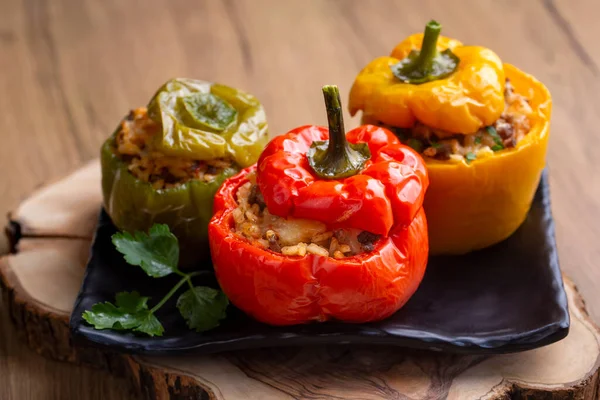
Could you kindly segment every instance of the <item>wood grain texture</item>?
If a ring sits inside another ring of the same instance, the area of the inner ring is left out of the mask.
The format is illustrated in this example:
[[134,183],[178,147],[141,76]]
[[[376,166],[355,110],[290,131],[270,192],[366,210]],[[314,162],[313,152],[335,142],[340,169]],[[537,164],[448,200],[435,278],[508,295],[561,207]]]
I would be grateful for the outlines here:
[[[593,146],[600,120],[599,84],[600,50],[598,43],[600,4],[597,0],[534,0],[528,1],[456,0],[451,2],[383,0],[278,1],[274,0],[143,0],[0,0],[0,139],[0,169],[5,172],[0,179],[0,214],[12,209],[35,188],[66,174],[98,154],[99,145],[129,108],[145,103],[156,87],[171,76],[186,76],[224,82],[256,94],[265,105],[273,134],[304,123],[326,123],[319,91],[321,84],[336,83],[346,95],[356,73],[373,57],[388,53],[394,44],[405,36],[421,29],[424,22],[432,17],[442,21],[446,33],[468,42],[493,47],[503,59],[539,77],[551,90],[554,101],[549,157],[554,212],[557,220],[557,236],[562,267],[580,287],[593,318],[600,321],[600,274],[598,270],[600,221],[600,166]],[[117,382],[92,372],[54,363],[36,357],[17,341],[9,324],[0,324],[0,398],[50,398],[128,398],[126,393],[117,396]],[[1,310],[2,323],[7,315]],[[0,248],[8,248],[0,239]]]
[[[570,332],[566,339],[543,348],[520,353],[495,356],[474,356],[437,353],[389,347],[359,346],[315,346],[304,348],[279,348],[239,351],[206,356],[170,357],[130,356],[88,346],[72,346],[68,326],[69,316],[85,270],[91,234],[80,229],[89,218],[90,210],[99,208],[101,197],[97,182],[101,177],[96,162],[41,190],[25,201],[15,212],[20,221],[28,221],[28,231],[37,232],[44,226],[46,235],[23,235],[17,242],[14,253],[0,258],[0,281],[10,318],[22,339],[36,352],[50,358],[103,369],[127,382],[132,394],[149,400],[195,398],[215,400],[336,399],[356,400],[411,399],[415,400],[484,398],[491,400],[510,398],[521,399],[538,398],[595,400],[600,374],[600,329],[591,322],[581,298],[571,281],[566,282],[571,321]],[[52,218],[53,213],[68,216],[61,219]]]

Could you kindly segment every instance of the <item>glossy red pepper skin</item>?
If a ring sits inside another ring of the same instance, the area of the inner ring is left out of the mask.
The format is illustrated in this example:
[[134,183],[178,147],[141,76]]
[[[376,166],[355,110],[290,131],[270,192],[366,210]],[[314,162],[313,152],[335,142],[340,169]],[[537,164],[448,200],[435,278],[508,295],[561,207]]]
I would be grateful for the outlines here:
[[406,225],[396,224],[391,228],[389,235],[376,242],[374,251],[342,259],[337,259],[309,254],[302,257],[290,257],[257,247],[234,232],[233,210],[237,207],[235,196],[238,188],[248,182],[247,175],[255,169],[251,167],[226,181],[217,193],[214,203],[215,214],[209,225],[209,238],[213,263],[218,281],[232,303],[259,321],[274,325],[288,325],[333,319],[349,322],[366,322],[384,319],[404,305],[416,290],[424,275],[428,253],[427,223],[422,207],[416,207],[414,219]]
[[320,221],[331,227],[355,228],[387,236],[395,224],[406,225],[413,220],[422,205],[425,191],[428,185],[428,178],[424,163],[420,156],[407,146],[402,145],[395,135],[386,129],[370,125],[365,125],[350,131],[345,135],[349,143],[367,142],[372,156],[360,174],[338,180],[323,180],[317,177],[308,162],[306,153],[314,141],[329,140],[328,128],[308,125],[300,127],[273,139],[267,146],[258,160],[257,183],[270,213],[282,217],[306,218]]
[[[415,291],[423,278],[428,256],[428,239],[426,219],[422,207],[424,194],[428,184],[428,177],[423,160],[416,152],[405,146],[388,130],[368,124],[348,132],[345,139],[351,143],[368,143],[371,157],[357,175],[337,180],[325,180],[317,177],[308,162],[307,152],[314,141],[329,140],[328,129],[314,126],[303,126],[273,139],[267,146],[255,167],[251,167],[226,181],[216,195],[214,203],[214,215],[209,225],[209,240],[213,262],[218,281],[232,303],[259,321],[275,325],[287,325],[332,319],[350,322],[370,322],[388,317],[405,304]],[[237,207],[236,194],[239,187],[249,181],[247,175],[255,170],[257,183],[270,213],[283,217],[307,218],[324,222],[330,230],[338,228],[355,228],[381,235],[371,252],[340,259],[308,253],[304,256],[287,256],[260,247],[237,234],[234,228],[233,211]]]

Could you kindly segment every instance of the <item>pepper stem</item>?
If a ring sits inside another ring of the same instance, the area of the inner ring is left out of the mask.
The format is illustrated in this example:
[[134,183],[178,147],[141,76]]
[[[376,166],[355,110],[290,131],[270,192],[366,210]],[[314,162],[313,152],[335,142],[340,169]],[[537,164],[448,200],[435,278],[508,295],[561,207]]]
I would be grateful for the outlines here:
[[326,107],[329,130],[329,141],[317,141],[313,142],[308,152],[307,156],[309,163],[316,175],[324,179],[340,179],[355,175],[363,169],[365,163],[370,157],[370,152],[367,143],[362,143],[352,144],[347,141],[343,120],[343,115],[339,91],[337,86],[333,85],[326,85],[322,89]]
[[414,66],[423,70],[431,70],[431,67],[436,56],[438,55],[437,44],[438,39],[441,32],[441,24],[433,20],[432,20],[426,25],[425,29],[421,49],[419,53],[419,56]]
[[347,143],[343,119],[343,115],[338,87],[334,85],[327,85],[322,88],[326,109],[329,131],[329,140],[327,152],[336,158],[342,157],[347,147]]
[[420,84],[444,78],[448,76],[454,72],[458,66],[460,59],[449,49],[439,52],[437,49],[437,44],[441,31],[441,24],[433,20],[426,24],[420,52],[413,50],[408,56],[396,64],[391,66],[392,72],[401,82],[415,84]]

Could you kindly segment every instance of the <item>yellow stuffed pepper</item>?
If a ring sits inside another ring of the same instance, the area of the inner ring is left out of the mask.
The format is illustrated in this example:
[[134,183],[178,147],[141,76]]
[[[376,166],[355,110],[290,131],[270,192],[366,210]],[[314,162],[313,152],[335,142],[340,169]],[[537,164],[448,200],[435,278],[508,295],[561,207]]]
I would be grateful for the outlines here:
[[533,77],[508,64],[504,64],[492,50],[477,46],[464,46],[461,42],[440,36],[441,26],[434,20],[426,25],[425,33],[412,35],[398,45],[389,56],[375,59],[360,72],[351,89],[349,106],[352,116],[361,110],[363,122],[388,127],[404,142],[422,154],[429,170],[430,182],[424,205],[429,225],[430,249],[433,254],[462,254],[498,243],[511,235],[523,223],[529,209],[544,166],[549,134],[549,122],[551,111],[551,97],[545,86]]

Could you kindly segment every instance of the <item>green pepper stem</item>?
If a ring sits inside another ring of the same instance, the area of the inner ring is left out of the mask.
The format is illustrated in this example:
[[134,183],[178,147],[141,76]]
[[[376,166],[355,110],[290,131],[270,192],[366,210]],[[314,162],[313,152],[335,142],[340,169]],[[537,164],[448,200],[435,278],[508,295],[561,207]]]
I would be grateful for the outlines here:
[[390,67],[394,76],[404,83],[419,84],[445,78],[454,72],[458,66],[460,59],[449,49],[439,52],[437,49],[438,40],[441,32],[441,24],[431,19],[426,25],[420,51],[412,50],[407,57],[406,57]]
[[438,53],[437,48],[437,43],[441,30],[441,24],[431,19],[426,25],[421,48],[418,58],[414,66],[423,70],[429,70],[434,60]]
[[370,157],[370,151],[367,143],[352,144],[347,141],[343,121],[343,116],[339,91],[337,86],[333,85],[327,85],[322,88],[326,107],[329,130],[329,141],[314,141],[308,151],[307,156],[308,162],[317,176],[324,179],[339,179],[348,177],[359,173],[363,168],[366,162]]
[[327,85],[322,88],[322,90],[324,97],[328,122],[329,132],[329,140],[327,152],[331,158],[336,159],[343,157],[347,150],[347,143],[343,119],[343,115],[340,96],[338,87],[334,85]]

